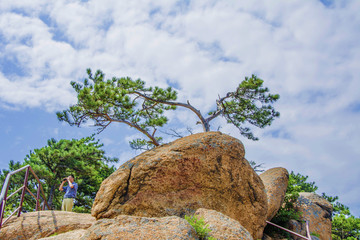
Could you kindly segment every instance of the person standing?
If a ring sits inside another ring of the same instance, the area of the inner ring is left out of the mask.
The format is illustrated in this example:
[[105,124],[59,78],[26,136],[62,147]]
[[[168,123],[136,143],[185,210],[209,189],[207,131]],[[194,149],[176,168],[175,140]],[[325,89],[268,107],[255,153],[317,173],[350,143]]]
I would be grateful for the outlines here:
[[[62,204],[61,210],[64,211],[69,211],[71,212],[73,207],[74,201],[75,198],[77,193],[78,185],[74,180],[74,176],[72,175],[71,175],[66,178],[64,178],[59,188],[60,191],[65,192],[64,198]],[[68,182],[68,186],[64,186],[64,185],[67,181]]]

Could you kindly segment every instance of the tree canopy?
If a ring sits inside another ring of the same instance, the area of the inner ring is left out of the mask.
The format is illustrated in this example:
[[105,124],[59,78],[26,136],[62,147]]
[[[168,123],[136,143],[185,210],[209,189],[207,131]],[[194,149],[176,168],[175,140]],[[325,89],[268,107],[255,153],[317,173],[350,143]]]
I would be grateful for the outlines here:
[[349,213],[348,211],[348,214],[344,213],[337,214],[333,216],[332,227],[332,238],[335,240],[340,240],[344,239],[349,240],[356,240],[360,239],[360,218],[357,218]]
[[[42,182],[48,203],[54,209],[60,209],[63,195],[57,190],[63,178],[72,174],[75,176],[75,181],[79,186],[74,209],[75,211],[84,212],[89,212],[97,192],[103,180],[115,171],[115,167],[107,165],[119,161],[115,158],[108,158],[104,156],[105,152],[101,148],[103,145],[92,136],[79,139],[74,139],[70,140],[62,139],[58,141],[54,139],[49,139],[46,146],[39,149],[35,149],[26,156],[23,163],[10,161],[9,166],[9,170],[2,171],[1,178],[5,178],[7,173],[26,165],[30,165]],[[11,181],[14,186],[10,188],[15,190],[16,185],[22,184],[23,180],[15,180]],[[19,179],[23,176],[17,176]]]
[[346,206],[338,201],[339,197],[338,196],[332,197],[333,196],[328,196],[323,192],[323,197],[329,201],[333,205],[332,226],[332,238],[335,240],[340,240],[344,239],[349,240],[355,240],[360,239],[360,218],[353,216],[350,211],[349,207]]
[[70,82],[77,94],[77,104],[71,106],[67,109],[61,112],[57,112],[58,119],[79,127],[91,119],[94,125],[98,127],[98,132],[101,132],[113,122],[117,122],[126,124],[131,127],[136,129],[145,135],[148,139],[137,139],[132,142],[132,146],[158,146],[163,138],[156,136],[157,130],[168,122],[168,118],[164,115],[166,111],[174,110],[178,107],[186,108],[193,112],[199,119],[198,123],[201,124],[205,132],[210,131],[210,122],[220,116],[224,117],[228,123],[232,124],[237,127],[242,135],[253,140],[259,140],[253,134],[246,123],[261,128],[271,125],[272,121],[277,117],[279,117],[279,113],[273,108],[272,103],[276,102],[279,98],[279,94],[270,94],[269,89],[263,86],[263,80],[254,75],[242,81],[235,90],[216,100],[216,107],[206,115],[203,115],[200,110],[191,105],[189,101],[185,102],[177,102],[177,91],[169,87],[165,89],[158,87],[146,86],[144,81],[140,79],[134,80],[128,77],[116,78],[105,80],[105,76],[103,72],[98,70],[94,75],[90,69],[87,70],[88,78],[84,79],[83,83]]

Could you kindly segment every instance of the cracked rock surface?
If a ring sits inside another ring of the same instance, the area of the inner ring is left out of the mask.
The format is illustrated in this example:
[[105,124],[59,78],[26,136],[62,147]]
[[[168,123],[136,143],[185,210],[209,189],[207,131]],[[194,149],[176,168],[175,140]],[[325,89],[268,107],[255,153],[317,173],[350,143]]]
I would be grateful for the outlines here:
[[[295,204],[296,209],[302,213],[301,220],[302,222],[309,221],[309,228],[311,233],[315,233],[319,234],[319,238],[323,240],[332,240],[331,233],[331,217],[333,209],[331,204],[325,199],[315,193],[301,192]],[[302,233],[300,232],[305,232],[305,223],[298,223],[296,224],[291,224],[291,228],[296,231]]]
[[226,215],[236,220],[249,231],[255,239],[261,238],[266,219],[268,204],[264,186],[262,180],[254,171],[244,157],[245,153],[243,144],[237,139],[219,132],[208,132],[188,136],[145,152],[125,163],[103,182],[96,196],[92,210],[92,215],[98,219],[107,218],[114,218],[120,215],[131,215],[145,217],[183,216],[192,214],[199,208],[213,209]]

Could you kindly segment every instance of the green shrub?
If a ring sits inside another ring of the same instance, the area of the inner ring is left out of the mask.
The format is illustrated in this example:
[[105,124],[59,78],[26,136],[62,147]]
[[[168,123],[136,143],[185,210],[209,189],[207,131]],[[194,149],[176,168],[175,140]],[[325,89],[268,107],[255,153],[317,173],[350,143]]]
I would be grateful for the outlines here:
[[74,206],[72,210],[73,212],[80,213],[91,213],[91,209],[87,208],[83,206]]
[[194,228],[200,240],[216,240],[216,239],[208,235],[211,230],[207,228],[207,226],[205,223],[203,218],[198,218],[195,216],[189,216],[185,215],[185,220],[187,220],[190,225]]
[[316,236],[314,237],[320,238],[320,234],[315,232],[313,232],[309,235],[314,236]]

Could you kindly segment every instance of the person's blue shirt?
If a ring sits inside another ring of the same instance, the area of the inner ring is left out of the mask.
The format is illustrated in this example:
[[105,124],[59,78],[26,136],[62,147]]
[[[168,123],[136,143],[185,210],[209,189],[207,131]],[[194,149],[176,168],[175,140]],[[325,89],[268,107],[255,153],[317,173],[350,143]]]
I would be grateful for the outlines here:
[[63,192],[65,192],[64,198],[75,198],[76,196],[77,191],[78,187],[77,183],[74,182],[72,183],[74,187],[72,188],[69,186],[64,186],[63,188]]

